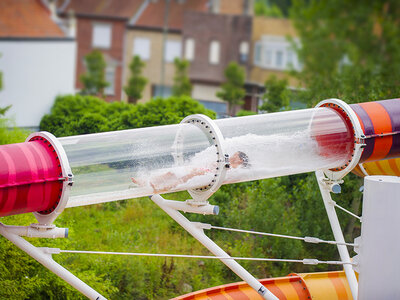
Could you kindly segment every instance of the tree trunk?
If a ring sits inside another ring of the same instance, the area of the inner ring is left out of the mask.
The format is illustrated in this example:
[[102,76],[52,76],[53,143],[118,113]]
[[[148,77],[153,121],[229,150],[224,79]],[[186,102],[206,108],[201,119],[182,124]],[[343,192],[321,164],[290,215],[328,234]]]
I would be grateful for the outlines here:
[[139,99],[137,99],[133,97],[128,97],[128,103],[136,104],[138,100]]

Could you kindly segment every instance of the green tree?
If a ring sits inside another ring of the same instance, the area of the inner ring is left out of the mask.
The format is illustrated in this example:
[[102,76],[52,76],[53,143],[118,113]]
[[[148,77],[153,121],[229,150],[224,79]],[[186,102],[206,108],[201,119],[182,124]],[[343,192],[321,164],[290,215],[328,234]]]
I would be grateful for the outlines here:
[[145,63],[141,60],[139,56],[135,55],[132,60],[129,66],[130,72],[130,77],[128,83],[124,88],[124,90],[128,97],[128,102],[136,104],[138,100],[142,98],[142,93],[148,81],[145,77],[142,76],[142,70],[145,65]]
[[270,1],[268,0],[257,0],[254,4],[254,13],[256,16],[275,17],[283,17],[283,13],[278,5],[274,3],[270,3]]
[[40,129],[51,132],[58,137],[107,131],[146,127],[179,123],[182,119],[188,115],[198,113],[207,115],[212,118],[215,118],[215,112],[204,108],[199,102],[194,100],[189,97],[171,97],[167,99],[156,98],[151,101],[134,105],[128,103],[118,102],[109,103],[93,96],[75,95],[66,95],[57,97],[50,113],[44,116],[40,123]]
[[271,75],[266,81],[264,85],[266,90],[266,91],[263,97],[264,101],[262,105],[258,108],[263,111],[271,112],[275,112],[283,110],[287,110],[289,108],[290,100],[290,92],[287,87],[288,83],[287,79],[278,79],[275,75]]
[[239,66],[236,62],[231,62],[227,67],[224,72],[226,81],[221,87],[221,91],[217,92],[216,96],[223,100],[227,102],[229,106],[229,114],[232,115],[234,114],[235,106],[244,104],[242,99],[245,95],[244,83],[245,81],[245,72],[243,68]]
[[371,1],[367,3],[354,0],[322,1],[295,0],[291,12],[291,16],[301,40],[301,46],[297,49],[304,68],[297,75],[307,90],[301,94],[311,107],[322,99],[331,98],[339,98],[348,102],[361,102],[380,99],[397,97],[400,93],[400,28],[398,24],[398,15],[400,11],[400,3],[395,1]]
[[192,85],[188,76],[189,61],[188,61],[184,59],[175,58],[174,63],[175,69],[174,84],[172,88],[172,95],[177,97],[184,96],[191,96],[192,89]]
[[84,59],[87,71],[86,73],[81,75],[80,79],[84,86],[84,89],[82,90],[82,94],[97,95],[103,96],[104,88],[110,84],[105,80],[105,73],[106,63],[100,50],[94,50],[86,55]]
[[258,113],[253,111],[247,110],[239,110],[236,115],[237,117],[242,116],[256,115]]
[[[301,46],[296,49],[302,64],[302,69],[296,74],[305,90],[298,91],[297,95],[311,107],[322,100],[329,98],[338,98],[350,103],[395,98],[400,94],[400,31],[398,24],[398,15],[400,11],[400,3],[393,1],[375,1],[365,2],[353,0],[337,0],[319,1],[295,0],[291,12],[291,16],[301,41]],[[308,199],[294,204],[304,213],[307,220],[302,224],[302,230],[304,234],[316,228],[311,219],[310,212],[306,212],[302,207],[309,209],[321,204],[309,196],[314,193],[315,179],[311,174],[303,183],[299,195],[299,199]],[[356,213],[360,213],[360,194],[358,190],[363,180],[351,174],[346,176],[343,188],[344,192],[339,197],[341,203],[348,209]],[[359,233],[359,225],[345,218],[341,223],[345,231],[346,239],[350,241]],[[320,230],[320,236],[328,236],[327,232]]]

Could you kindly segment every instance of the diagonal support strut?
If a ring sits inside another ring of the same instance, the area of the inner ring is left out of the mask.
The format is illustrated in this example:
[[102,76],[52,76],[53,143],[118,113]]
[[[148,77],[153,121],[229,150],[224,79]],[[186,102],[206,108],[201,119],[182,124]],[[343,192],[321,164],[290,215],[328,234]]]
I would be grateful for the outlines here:
[[150,197],[151,200],[156,204],[163,210],[180,225],[217,257],[225,257],[230,259],[225,259],[221,258],[220,260],[243,280],[246,282],[255,290],[266,300],[280,300],[274,295],[266,288],[253,276],[245,269],[238,263],[234,260],[223,250],[213,241],[207,236],[205,234],[202,228],[199,228],[195,223],[190,221],[178,211],[170,206],[168,200],[166,200],[161,196],[157,194]]

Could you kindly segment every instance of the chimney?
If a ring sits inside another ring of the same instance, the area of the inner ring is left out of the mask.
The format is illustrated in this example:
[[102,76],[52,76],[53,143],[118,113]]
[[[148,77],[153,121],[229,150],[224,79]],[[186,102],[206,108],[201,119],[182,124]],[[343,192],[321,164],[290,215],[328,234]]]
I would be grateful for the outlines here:
[[249,16],[253,16],[254,14],[254,0],[244,0],[243,3],[243,14]]
[[57,22],[58,20],[57,12],[56,1],[54,0],[47,0],[47,5],[50,11],[51,17],[53,21]]
[[67,27],[67,35],[70,37],[75,38],[76,36],[76,21],[75,14],[73,10],[69,10],[67,16],[68,16]]
[[209,5],[210,5],[209,8],[211,13],[218,14],[220,11],[220,0],[210,0]]

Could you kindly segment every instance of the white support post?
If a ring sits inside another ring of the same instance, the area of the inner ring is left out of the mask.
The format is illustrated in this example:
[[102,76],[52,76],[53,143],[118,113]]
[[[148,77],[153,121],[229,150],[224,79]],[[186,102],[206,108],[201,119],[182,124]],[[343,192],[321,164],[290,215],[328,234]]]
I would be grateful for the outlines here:
[[[318,183],[325,207],[331,227],[334,237],[336,242],[341,243],[345,243],[344,237],[340,225],[335,209],[334,203],[331,197],[330,188],[323,180],[325,177],[323,171],[316,171],[316,175]],[[346,263],[344,265],[344,269],[351,291],[354,300],[357,300],[358,290],[358,284],[356,276],[352,266],[350,257],[349,252],[346,245],[342,244],[338,244],[337,246],[340,257],[342,262]]]
[[245,269],[233,259],[213,241],[208,237],[204,234],[204,230],[195,225],[198,224],[190,221],[179,212],[173,208],[170,207],[162,196],[158,195],[154,195],[149,198],[155,203],[162,209],[172,218],[217,257],[225,257],[228,259],[219,259],[243,280],[246,282],[265,299],[270,300],[280,300],[267,289],[255,278]]
[[51,255],[34,246],[21,237],[16,234],[11,232],[4,224],[0,223],[0,234],[10,241],[23,251],[25,252],[44,266],[68,283],[90,299],[97,300],[102,300],[107,298],[104,297],[89,286],[66,269],[64,268],[52,259]]

